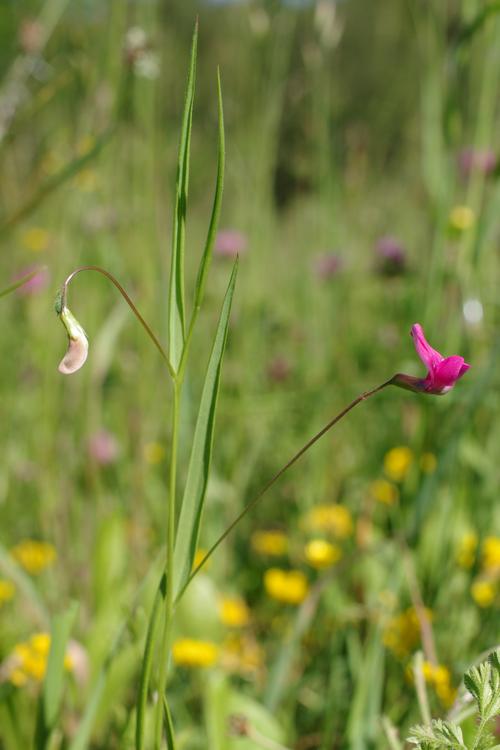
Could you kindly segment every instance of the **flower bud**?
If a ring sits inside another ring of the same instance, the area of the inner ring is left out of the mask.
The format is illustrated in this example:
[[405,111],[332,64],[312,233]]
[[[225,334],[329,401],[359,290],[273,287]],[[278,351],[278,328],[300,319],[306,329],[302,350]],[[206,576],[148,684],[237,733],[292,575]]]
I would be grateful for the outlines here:
[[56,302],[56,309],[68,335],[68,348],[64,356],[59,365],[58,370],[63,374],[72,374],[81,368],[87,359],[88,351],[88,340],[84,330],[70,311],[68,307],[62,306]]

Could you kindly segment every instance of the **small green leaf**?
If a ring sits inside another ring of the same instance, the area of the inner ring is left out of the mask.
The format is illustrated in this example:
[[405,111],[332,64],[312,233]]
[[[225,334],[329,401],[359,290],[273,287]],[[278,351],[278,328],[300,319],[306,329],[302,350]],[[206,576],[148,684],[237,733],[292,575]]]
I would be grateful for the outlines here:
[[176,536],[174,564],[174,595],[183,589],[191,571],[196,550],[211,461],[216,409],[223,357],[227,335],[228,325],[237,272],[237,261],[234,266],[223,303],[216,334],[205,378],[194,435],[192,448]]
[[211,217],[204,250],[200,264],[196,284],[194,311],[193,316],[197,315],[203,299],[205,284],[212,256],[212,252],[218,226],[220,214],[223,190],[225,159],[225,149],[224,120],[220,74],[218,70],[217,82],[218,100],[218,118],[219,126],[218,157],[216,183]]
[[35,745],[38,750],[42,750],[47,747],[52,731],[55,727],[60,708],[63,688],[65,666],[64,664],[68,640],[76,619],[78,608],[78,604],[74,601],[63,614],[55,616],[51,631],[51,642],[46,674],[44,681],[39,707],[36,730],[36,740]]
[[178,369],[184,345],[185,329],[184,257],[186,212],[189,176],[189,161],[193,107],[195,86],[197,41],[198,28],[196,23],[193,36],[189,71],[180,141],[176,182],[176,192],[173,227],[173,233],[169,288],[168,314],[169,350],[169,359],[175,371]]

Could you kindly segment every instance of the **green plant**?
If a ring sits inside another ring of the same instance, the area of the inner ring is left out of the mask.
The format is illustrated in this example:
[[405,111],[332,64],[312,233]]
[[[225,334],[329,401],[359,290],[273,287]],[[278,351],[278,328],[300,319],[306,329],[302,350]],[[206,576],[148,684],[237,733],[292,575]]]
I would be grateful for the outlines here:
[[477,666],[471,668],[464,674],[464,685],[473,698],[477,711],[476,730],[470,740],[466,741],[461,728],[458,723],[449,720],[433,719],[429,723],[412,727],[407,741],[421,750],[491,750],[499,746],[491,731],[491,723],[500,712],[500,648],[489,655],[488,659]]

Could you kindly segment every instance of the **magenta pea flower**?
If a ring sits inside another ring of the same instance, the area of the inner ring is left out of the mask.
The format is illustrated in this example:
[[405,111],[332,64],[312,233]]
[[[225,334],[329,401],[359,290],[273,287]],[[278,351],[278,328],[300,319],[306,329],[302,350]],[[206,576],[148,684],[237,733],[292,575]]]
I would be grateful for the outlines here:
[[470,367],[460,355],[445,357],[430,346],[426,339],[421,324],[413,324],[411,331],[417,353],[420,358],[427,368],[428,372],[425,380],[403,374],[397,374],[392,380],[392,384],[414,391],[437,395],[446,394],[466,372]]

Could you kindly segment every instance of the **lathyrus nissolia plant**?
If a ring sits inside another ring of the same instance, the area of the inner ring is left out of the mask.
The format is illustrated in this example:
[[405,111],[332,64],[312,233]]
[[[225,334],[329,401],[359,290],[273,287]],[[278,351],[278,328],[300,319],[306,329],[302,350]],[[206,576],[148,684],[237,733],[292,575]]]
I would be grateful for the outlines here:
[[167,316],[168,320],[168,344],[165,349],[119,282],[107,270],[94,266],[79,267],[67,277],[56,300],[56,310],[68,334],[68,349],[58,368],[64,375],[76,372],[85,362],[88,352],[88,341],[84,330],[67,307],[68,286],[81,271],[95,271],[104,275],[115,285],[129,305],[166,364],[172,388],[170,464],[165,532],[166,551],[164,570],[149,619],[138,694],[135,742],[136,750],[145,749],[145,718],[153,670],[153,654],[158,654],[155,684],[157,695],[154,732],[154,750],[161,750],[165,737],[169,750],[175,749],[174,728],[165,692],[171,642],[172,622],[175,608],[193,577],[242,518],[286,471],[329,430],[358,404],[391,384],[420,393],[439,394],[447,392],[469,367],[460,356],[443,357],[428,345],[420,325],[413,326],[412,333],[418,353],[428,368],[426,379],[420,379],[399,373],[375,388],[362,394],[332,419],[291,458],[262,488],[211,547],[202,561],[193,569],[210,467],[219,384],[237,270],[237,260],[233,268],[223,303],[206,372],[192,443],[191,453],[178,514],[179,490],[177,483],[178,447],[181,394],[193,333],[202,304],[221,207],[225,154],[222,100],[220,82],[218,77],[218,111],[219,115],[217,176],[210,222],[196,282],[192,307],[189,315],[186,309],[184,275],[185,232],[189,174],[189,159],[196,67],[197,30],[195,27],[192,47],[181,133],[177,172]]

